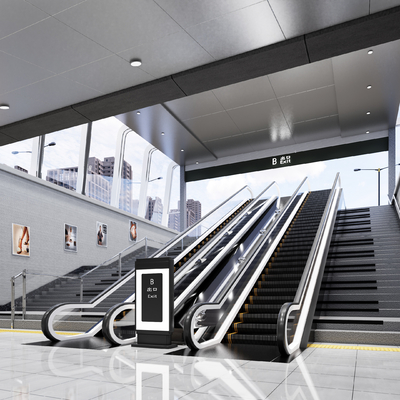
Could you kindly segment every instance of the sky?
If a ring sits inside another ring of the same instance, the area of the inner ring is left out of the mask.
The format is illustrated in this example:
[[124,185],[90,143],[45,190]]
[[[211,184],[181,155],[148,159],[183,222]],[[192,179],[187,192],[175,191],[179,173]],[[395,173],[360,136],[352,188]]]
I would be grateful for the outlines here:
[[[202,214],[204,215],[232,194],[246,185],[250,186],[255,197],[272,182],[276,182],[282,196],[290,196],[302,180],[307,176],[311,190],[327,189],[332,186],[336,173],[340,174],[347,209],[377,205],[378,173],[374,171],[353,172],[355,168],[382,168],[388,165],[387,152],[372,154],[280,168],[187,183],[187,197],[202,202]],[[56,146],[45,148],[43,171],[43,177],[45,180],[47,169],[77,166],[82,130],[87,130],[85,125],[46,135],[45,144],[55,140]],[[115,117],[93,122],[90,155],[102,158],[115,155],[115,145],[118,131],[125,126]],[[132,165],[133,176],[132,181],[140,183],[144,150],[149,144],[137,134],[132,132],[127,135],[125,155],[125,160]],[[171,160],[158,150],[154,154],[149,180],[160,177],[164,178],[148,183],[148,196],[163,198],[166,180],[166,167]],[[27,151],[32,150],[32,139],[23,141],[0,147],[0,162],[12,166],[17,165],[30,170],[30,154],[24,153],[13,155],[12,150]],[[174,171],[170,208],[177,208],[179,197],[179,166]],[[388,169],[381,171],[381,204],[388,204]],[[236,197],[241,199],[248,198],[251,194],[247,190]],[[266,193],[267,197],[278,193],[275,186]],[[140,185],[133,184],[133,193],[138,196]],[[397,148],[397,159],[400,160],[400,152]],[[396,167],[398,176],[400,167]]]

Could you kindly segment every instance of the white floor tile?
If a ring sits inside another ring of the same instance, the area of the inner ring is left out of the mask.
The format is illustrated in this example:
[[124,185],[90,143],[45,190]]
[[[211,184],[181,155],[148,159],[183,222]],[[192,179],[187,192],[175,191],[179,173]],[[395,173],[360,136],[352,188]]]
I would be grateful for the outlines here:
[[400,381],[393,380],[389,379],[374,379],[370,378],[356,377],[355,380],[354,390],[358,391],[379,393],[394,394],[400,397]]
[[321,388],[317,387],[310,389],[309,387],[294,385],[280,385],[273,393],[268,396],[268,400],[282,400],[286,399],[295,400],[314,399],[327,400],[352,400],[352,390],[345,390],[330,388]]
[[312,374],[305,375],[301,372],[294,371],[286,380],[286,382],[291,385],[296,385],[309,386],[310,384],[316,387],[330,388],[335,389],[352,390],[354,378],[353,377],[332,375]]

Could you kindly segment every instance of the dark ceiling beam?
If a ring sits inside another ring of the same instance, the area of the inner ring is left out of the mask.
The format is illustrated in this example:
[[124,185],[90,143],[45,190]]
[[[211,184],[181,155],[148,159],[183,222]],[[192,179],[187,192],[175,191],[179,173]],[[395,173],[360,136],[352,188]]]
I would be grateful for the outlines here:
[[0,127],[3,145],[10,136],[10,142],[20,140],[68,128],[73,126],[169,101],[189,95],[228,85],[339,55],[400,39],[400,6],[302,36],[258,49],[170,76],[92,99],[87,101]]

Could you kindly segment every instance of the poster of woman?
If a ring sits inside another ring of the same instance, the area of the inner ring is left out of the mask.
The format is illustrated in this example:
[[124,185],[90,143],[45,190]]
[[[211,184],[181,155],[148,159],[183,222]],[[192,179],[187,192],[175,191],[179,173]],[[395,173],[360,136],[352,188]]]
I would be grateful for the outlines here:
[[100,246],[106,248],[107,246],[107,240],[108,236],[107,233],[107,224],[102,223],[100,222],[96,222],[96,242],[97,246]]
[[21,256],[30,257],[30,229],[28,226],[16,224],[12,223],[12,254],[14,255]]
[[65,235],[64,250],[69,251],[77,252],[77,227],[72,225],[66,224],[64,224],[65,230]]
[[129,232],[129,240],[133,242],[136,242],[137,238],[137,226],[135,221],[131,220],[129,222],[130,229]]

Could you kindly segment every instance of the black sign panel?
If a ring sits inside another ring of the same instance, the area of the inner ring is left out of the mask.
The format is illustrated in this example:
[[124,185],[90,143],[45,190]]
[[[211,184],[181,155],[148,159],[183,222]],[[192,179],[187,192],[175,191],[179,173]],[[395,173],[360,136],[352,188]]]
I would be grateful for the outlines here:
[[162,273],[158,273],[154,274],[142,274],[142,321],[147,322],[162,322]]

